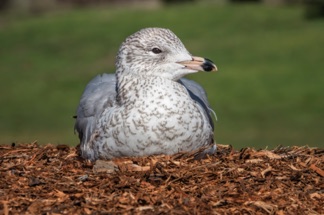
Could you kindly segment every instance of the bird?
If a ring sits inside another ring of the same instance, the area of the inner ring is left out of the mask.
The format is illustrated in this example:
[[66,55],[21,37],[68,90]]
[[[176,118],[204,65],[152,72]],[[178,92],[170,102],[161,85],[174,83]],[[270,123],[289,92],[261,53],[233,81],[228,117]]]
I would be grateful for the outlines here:
[[127,37],[120,47],[116,57],[116,72],[111,74],[106,73],[98,75],[88,83],[81,97],[76,113],[76,119],[74,129],[79,133],[81,156],[85,159],[93,161],[99,160],[108,160],[120,157],[135,157],[164,154],[171,155],[181,152],[190,152],[205,147],[205,153],[214,153],[217,147],[214,138],[214,126],[212,118],[212,110],[209,104],[205,90],[197,82],[185,78],[183,76],[201,71],[209,72],[218,70],[216,66],[210,59],[191,55],[177,36],[169,29],[154,27],[150,28],[144,28]]

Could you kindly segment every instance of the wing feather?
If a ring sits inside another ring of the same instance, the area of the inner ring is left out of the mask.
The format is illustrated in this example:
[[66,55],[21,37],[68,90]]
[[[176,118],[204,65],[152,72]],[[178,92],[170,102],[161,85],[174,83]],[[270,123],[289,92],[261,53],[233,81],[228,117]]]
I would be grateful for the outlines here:
[[95,129],[95,125],[97,118],[105,109],[114,104],[116,96],[116,79],[114,74],[101,74],[92,79],[87,85],[81,97],[76,116],[75,129],[78,133],[81,144],[89,141],[91,135]]

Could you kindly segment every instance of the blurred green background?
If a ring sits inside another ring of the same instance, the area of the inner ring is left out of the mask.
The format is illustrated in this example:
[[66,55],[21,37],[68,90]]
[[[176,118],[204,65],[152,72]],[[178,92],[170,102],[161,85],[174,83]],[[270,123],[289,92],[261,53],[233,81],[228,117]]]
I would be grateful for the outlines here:
[[175,32],[192,54],[209,58],[215,62],[219,69],[219,73],[200,73],[189,76],[206,88],[210,102],[218,117],[215,129],[216,142],[223,144],[230,144],[239,149],[240,147],[272,148],[281,144],[285,146],[302,145],[324,147],[324,19],[307,19],[307,13],[304,5],[298,4],[288,5],[259,3],[235,4],[224,1],[195,1],[183,4],[139,3],[128,4],[125,0],[121,6],[117,3],[97,6],[81,5],[50,8],[46,5],[35,9],[23,7],[2,11],[0,17],[0,90],[1,94],[0,107],[0,144],[9,144],[13,142],[28,142],[36,140],[42,144],[48,143],[78,145],[78,139],[73,130],[74,122],[73,116],[84,88],[89,80],[99,73],[114,72],[114,60],[120,44],[127,36],[144,27],[165,27]]

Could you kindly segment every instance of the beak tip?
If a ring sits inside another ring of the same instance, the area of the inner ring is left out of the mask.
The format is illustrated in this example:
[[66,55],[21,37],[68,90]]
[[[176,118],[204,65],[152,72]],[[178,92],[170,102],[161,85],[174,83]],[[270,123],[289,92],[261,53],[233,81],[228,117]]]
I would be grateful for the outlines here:
[[207,59],[205,59],[205,60],[201,66],[203,69],[203,71],[210,72],[214,71],[214,72],[218,71],[218,69],[216,65],[211,61]]

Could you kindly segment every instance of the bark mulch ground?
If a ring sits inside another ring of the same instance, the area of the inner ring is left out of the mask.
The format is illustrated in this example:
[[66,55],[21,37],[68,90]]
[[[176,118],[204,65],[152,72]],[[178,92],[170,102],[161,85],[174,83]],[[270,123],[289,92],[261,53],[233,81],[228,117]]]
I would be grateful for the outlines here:
[[324,214],[324,149],[304,147],[279,147],[274,150],[256,150],[248,148],[237,151],[230,146],[220,144],[216,154],[200,160],[193,159],[195,155],[181,153],[171,156],[164,155],[135,158],[116,159],[112,161],[98,161],[94,163],[81,159],[76,148],[63,145],[51,145],[41,146],[35,143],[13,146],[0,145],[0,214],[154,214],[306,214]]

